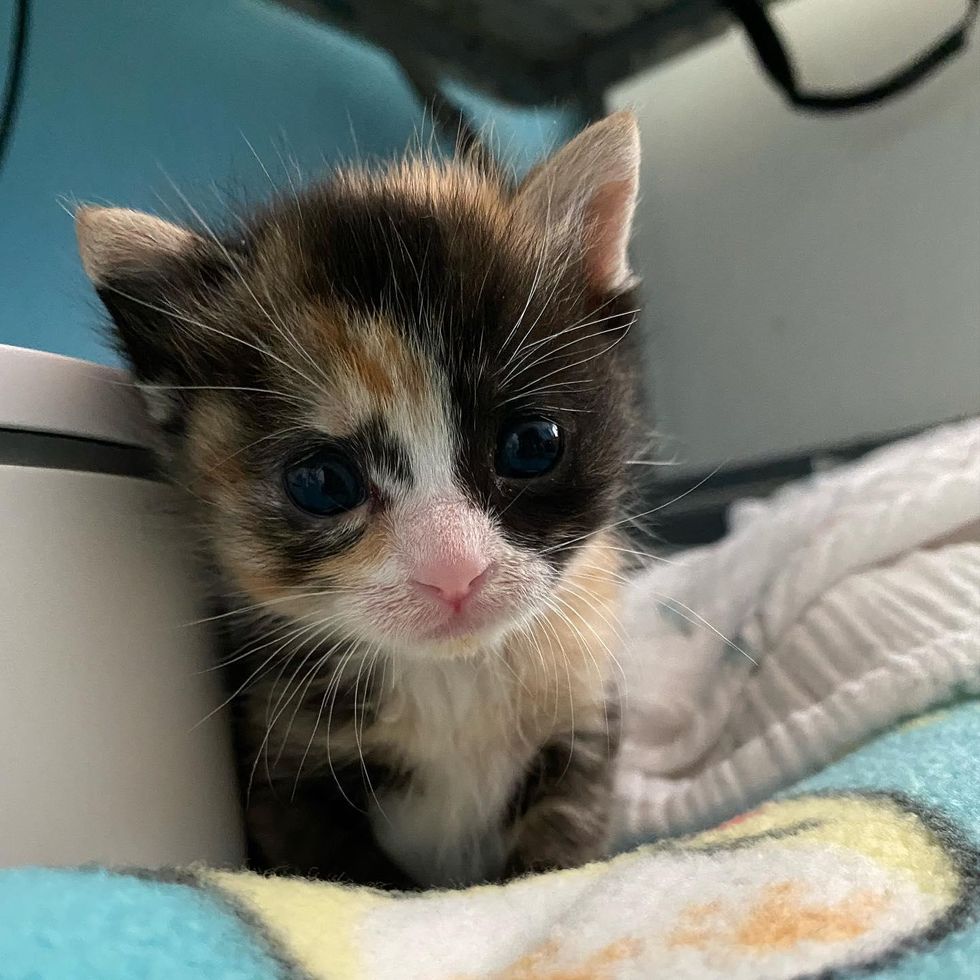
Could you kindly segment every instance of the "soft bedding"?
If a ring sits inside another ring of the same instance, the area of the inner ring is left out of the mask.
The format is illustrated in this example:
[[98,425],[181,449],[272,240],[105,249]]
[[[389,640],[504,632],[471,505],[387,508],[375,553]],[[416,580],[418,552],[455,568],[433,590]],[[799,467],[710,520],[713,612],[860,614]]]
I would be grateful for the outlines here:
[[620,855],[587,868],[461,891],[399,896],[329,884],[202,868],[138,872],[101,869],[19,869],[0,872],[0,978],[104,980],[140,978],[498,978],[510,980],[583,980],[587,978],[844,976],[973,978],[980,960],[980,609],[980,422],[968,421],[939,429],[735,511],[733,533],[722,543],[653,567],[634,584],[626,680],[629,724],[618,784]]
[[786,487],[766,501],[745,501],[734,508],[731,533],[719,544],[655,564],[633,583],[627,634],[633,639],[626,673],[628,729],[619,778],[621,842],[700,829],[751,806],[897,722],[957,696],[980,693],[980,418],[941,427],[874,452],[859,462]]

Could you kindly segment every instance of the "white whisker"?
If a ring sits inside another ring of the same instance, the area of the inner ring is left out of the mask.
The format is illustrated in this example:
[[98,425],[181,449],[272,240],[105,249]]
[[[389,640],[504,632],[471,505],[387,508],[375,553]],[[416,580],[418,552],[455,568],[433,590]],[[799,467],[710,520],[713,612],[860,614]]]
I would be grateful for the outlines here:
[[719,472],[728,463],[726,459],[691,487],[674,497],[670,500],[639,514],[631,515],[610,524],[567,541],[542,549],[541,554],[547,553],[566,548],[578,542],[610,530],[623,524],[648,516],[674,504],[698,489]]
[[568,348],[606,334],[629,328],[621,325],[579,336],[550,350],[544,355],[528,362],[527,358],[538,347],[554,342],[557,338],[573,330],[582,329],[624,316],[637,314],[639,310],[633,309],[579,324],[538,341],[526,348],[524,357],[519,360],[501,382],[504,387],[512,383],[516,378],[539,365],[555,359],[560,352]]
[[[328,380],[322,369],[311,357],[284,324],[278,322],[260,301],[242,271],[238,263],[225,244],[211,228],[168,174],[164,170],[164,175],[184,204],[221,251],[226,260],[235,272],[239,280],[261,313],[294,350],[308,361],[321,378]],[[279,358],[274,358],[302,378],[316,390],[322,390],[316,382],[293,365]],[[245,138],[246,143],[254,154],[254,149]],[[260,164],[268,176],[268,172],[259,159]]]
[[[680,601],[670,596],[660,593],[652,593],[660,598],[660,604],[664,605],[677,615],[695,625],[699,625],[708,629],[724,642],[727,646],[740,654],[750,661],[753,665],[758,666],[758,662],[749,654],[726,636],[712,624],[694,610]],[[673,606],[679,607],[695,618],[690,618]]]

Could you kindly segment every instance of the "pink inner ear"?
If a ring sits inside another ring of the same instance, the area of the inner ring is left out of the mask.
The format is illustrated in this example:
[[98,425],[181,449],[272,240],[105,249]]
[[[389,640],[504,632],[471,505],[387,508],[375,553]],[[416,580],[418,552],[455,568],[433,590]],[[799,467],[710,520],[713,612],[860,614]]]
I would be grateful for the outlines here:
[[614,291],[626,288],[632,277],[627,254],[628,239],[636,191],[635,180],[622,179],[604,182],[593,195],[587,207],[585,262],[586,273],[591,283],[600,291]]

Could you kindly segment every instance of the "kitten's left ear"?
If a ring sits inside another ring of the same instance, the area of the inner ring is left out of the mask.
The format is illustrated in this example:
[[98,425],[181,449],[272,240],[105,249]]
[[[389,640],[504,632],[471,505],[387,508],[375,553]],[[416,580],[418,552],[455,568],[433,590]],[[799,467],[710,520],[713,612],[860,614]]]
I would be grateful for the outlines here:
[[129,209],[83,206],[75,212],[76,231],[83,268],[96,289],[115,281],[132,279],[155,270],[162,264],[181,258],[194,250],[201,240],[191,231],[151,215]]
[[165,375],[183,379],[221,346],[213,339],[220,331],[207,331],[200,306],[214,294],[216,285],[232,274],[228,250],[208,241],[190,230],[148,214],[121,208],[83,207],[76,210],[76,230],[83,267],[112,318],[119,347],[140,380],[155,382]]
[[624,109],[590,126],[529,175],[517,191],[517,200],[539,226],[558,230],[561,235],[577,236],[586,276],[594,289],[601,293],[620,293],[636,285],[628,260],[628,245],[638,190],[640,147],[637,123],[632,112]]

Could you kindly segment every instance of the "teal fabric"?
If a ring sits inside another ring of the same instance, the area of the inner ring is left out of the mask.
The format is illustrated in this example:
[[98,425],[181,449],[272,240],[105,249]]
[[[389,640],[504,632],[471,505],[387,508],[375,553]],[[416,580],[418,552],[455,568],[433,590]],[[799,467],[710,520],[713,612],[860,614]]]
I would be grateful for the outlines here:
[[873,976],[889,980],[971,980],[980,975],[980,865],[976,859],[980,849],[980,703],[969,701],[901,727],[793,787],[787,795],[818,791],[875,790],[901,793],[921,806],[931,808],[948,821],[961,840],[949,842],[952,847],[961,846],[971,895],[963,920],[944,937],[910,950],[893,964],[874,972]]
[[204,891],[180,885],[97,871],[29,869],[0,873],[0,979],[5,980],[179,980],[184,977],[205,980],[269,980],[282,975],[278,965],[228,908]]
[[[261,931],[188,875],[188,885],[97,871],[24,869],[0,872],[0,980],[124,980],[192,977],[204,980],[260,980],[296,976],[295,968],[273,954]],[[862,970],[833,972],[833,977],[866,977],[925,980],[974,980],[980,963],[980,703],[968,701],[902,725],[779,795],[809,797],[819,793],[838,798],[901,800],[909,819],[924,826],[957,868],[958,898],[926,934],[903,939]]]
[[[186,213],[181,194],[206,215],[219,211],[222,194],[253,199],[270,191],[270,182],[285,186],[291,159],[307,175],[346,160],[388,157],[402,152],[424,127],[425,114],[394,62],[384,53],[265,0],[46,0],[34,3],[23,96],[0,185],[0,342],[102,361],[116,360],[100,339],[101,312],[78,263],[71,219],[64,208],[77,201],[118,204],[152,211]],[[492,126],[504,154],[520,170],[569,133],[574,120],[558,111],[516,111],[459,91],[478,126]],[[0,0],[0,78],[5,73],[14,0]]]
[[980,702],[969,700],[927,715],[898,727],[797,784],[781,796],[817,791],[860,789],[899,791],[940,810],[956,823],[980,846]]

